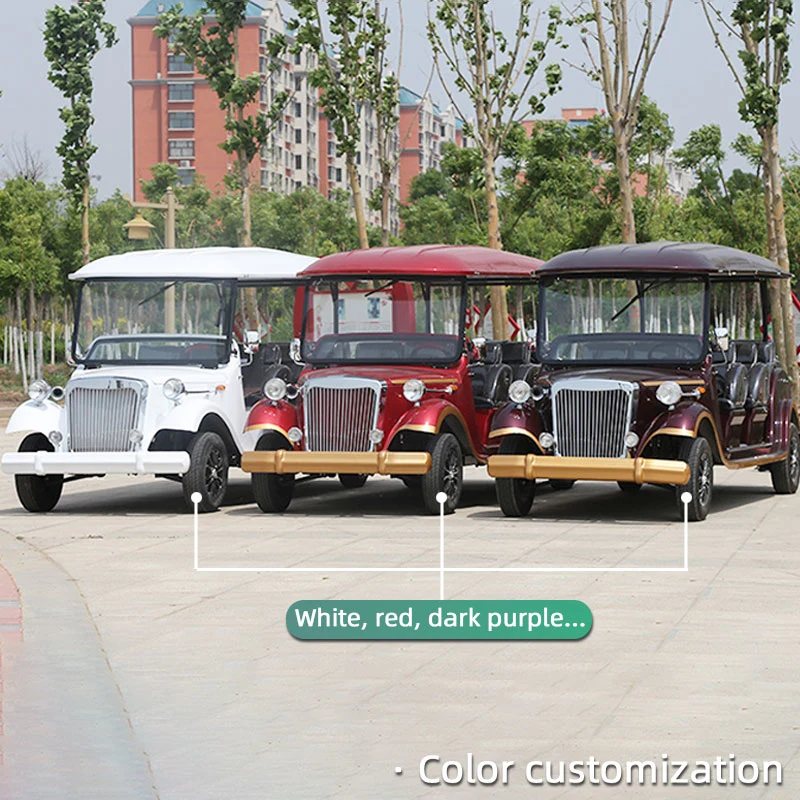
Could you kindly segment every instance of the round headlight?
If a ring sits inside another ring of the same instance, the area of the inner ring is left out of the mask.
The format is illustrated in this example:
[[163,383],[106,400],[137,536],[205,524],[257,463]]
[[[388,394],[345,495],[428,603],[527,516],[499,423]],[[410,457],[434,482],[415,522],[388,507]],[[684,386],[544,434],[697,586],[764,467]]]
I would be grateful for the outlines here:
[[39,379],[35,379],[29,384],[28,393],[31,400],[37,403],[43,402],[48,396],[51,390],[50,385],[45,380]]
[[176,378],[171,378],[166,380],[162,389],[164,395],[168,400],[175,401],[185,392],[185,387],[182,381]]
[[532,397],[535,402],[539,402],[546,396],[548,391],[547,387],[539,383],[535,383],[532,389]]
[[136,446],[140,445],[143,440],[143,433],[137,429],[131,429],[129,432],[129,440],[132,445]]
[[663,404],[667,406],[673,406],[682,398],[682,390],[678,383],[674,381],[667,381],[659,385],[656,394],[657,399]]
[[638,435],[633,431],[629,431],[625,436],[624,441],[626,446],[630,449],[635,448],[639,443],[640,439]]
[[508,395],[511,401],[518,404],[522,404],[526,402],[530,399],[532,392],[531,386],[525,380],[518,380],[511,383],[508,391]]
[[379,445],[383,441],[384,437],[384,432],[381,430],[376,428],[371,430],[369,434],[369,439],[372,444]]
[[418,379],[410,379],[403,385],[403,393],[405,398],[410,402],[414,403],[420,401],[426,390],[426,387],[423,381]]
[[278,401],[284,398],[287,392],[287,384],[283,379],[276,377],[269,380],[264,384],[263,391],[266,398],[272,401]]
[[555,438],[552,433],[548,432],[544,432],[539,436],[539,441],[542,447],[546,450],[550,450],[554,446],[555,442]]
[[293,444],[297,444],[301,441],[303,437],[303,433],[301,429],[295,426],[293,426],[288,430],[287,435],[289,439]]
[[60,446],[60,445],[63,440],[63,434],[58,430],[53,430],[48,434],[48,438],[51,443],[56,447]]

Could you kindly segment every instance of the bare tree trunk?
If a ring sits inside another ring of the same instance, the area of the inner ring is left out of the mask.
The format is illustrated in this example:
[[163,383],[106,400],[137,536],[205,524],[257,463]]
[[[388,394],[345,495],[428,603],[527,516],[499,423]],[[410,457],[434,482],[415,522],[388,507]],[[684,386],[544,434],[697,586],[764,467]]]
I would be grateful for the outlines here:
[[83,189],[82,212],[81,210],[82,232],[81,240],[82,246],[82,262],[84,265],[90,262],[90,246],[89,215],[90,191],[88,181]]
[[36,366],[35,343],[35,323],[36,309],[34,287],[33,282],[30,282],[28,292],[27,316],[28,338],[28,372],[31,378],[35,377]]
[[351,153],[347,153],[345,157],[347,171],[352,193],[354,206],[354,211],[357,224],[359,239],[359,244],[361,249],[369,249],[369,245],[366,220],[364,210],[363,196],[354,158]]
[[16,293],[17,309],[17,317],[19,334],[17,340],[19,351],[18,359],[22,375],[23,387],[23,391],[27,393],[28,385],[28,372],[25,361],[25,353],[24,340],[22,326],[23,315],[21,290],[18,288]]
[[617,125],[613,124],[616,149],[616,163],[618,175],[621,207],[621,233],[622,243],[636,244],[636,232],[630,159],[629,143],[623,132],[617,130]]
[[[769,183],[769,201],[770,205],[768,217],[772,221],[776,264],[791,273],[785,219],[785,209],[782,188],[782,171],[780,161],[777,124],[765,130],[763,140],[765,162],[768,167]],[[800,401],[800,385],[795,346],[794,320],[790,280],[782,280],[778,282],[777,291],[773,291],[773,304],[777,299],[777,304],[773,306],[773,326],[776,349],[779,359],[792,379],[796,399]]]
[[391,189],[391,177],[392,171],[385,166],[381,170],[381,245],[386,248],[389,244],[390,238],[390,211]]
[[[502,250],[502,239],[501,235],[495,169],[494,161],[489,153],[484,153],[484,172],[486,192],[488,223],[488,246],[493,249]],[[497,340],[505,340],[509,335],[508,327],[507,291],[505,286],[492,286],[490,290],[493,338]]]

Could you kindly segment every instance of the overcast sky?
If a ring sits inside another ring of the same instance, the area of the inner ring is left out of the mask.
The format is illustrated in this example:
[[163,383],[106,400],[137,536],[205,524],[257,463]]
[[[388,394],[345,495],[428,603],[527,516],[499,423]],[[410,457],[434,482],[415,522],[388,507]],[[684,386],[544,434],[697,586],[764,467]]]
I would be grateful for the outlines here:
[[[720,54],[715,49],[697,0],[675,0],[670,24],[651,71],[647,93],[666,111],[676,132],[676,143],[681,143],[692,129],[709,122],[720,123],[727,144],[740,132],[751,132],[738,119],[736,90]],[[6,4],[0,35],[0,91],[0,176],[5,169],[8,148],[19,147],[25,139],[45,162],[51,180],[60,178],[60,164],[54,149],[63,131],[57,112],[61,97],[47,81],[42,36],[45,12],[53,0],[28,0]],[[131,137],[130,28],[126,21],[144,5],[144,0],[107,0],[108,18],[117,26],[120,44],[98,56],[95,63],[95,126],[92,134],[99,149],[91,164],[101,198],[119,188],[128,193],[132,188]],[[401,83],[419,92],[425,88],[430,69],[429,47],[425,37],[426,0],[403,0],[405,33]],[[547,116],[558,116],[562,107],[604,106],[601,91],[580,73],[565,64],[564,90],[549,101]],[[798,98],[800,79],[784,88],[781,137],[784,153],[800,145],[800,104]],[[517,8],[514,0],[497,0],[497,18],[510,29]],[[447,97],[436,79],[431,86],[434,99],[446,106]],[[792,48],[793,64],[799,64],[797,45],[800,29],[795,28]],[[583,61],[581,49],[575,45],[566,56],[575,61]],[[729,158],[728,167],[741,165],[735,158]],[[282,6],[288,17],[292,9],[285,1]],[[722,5],[732,5],[732,0],[722,0]]]

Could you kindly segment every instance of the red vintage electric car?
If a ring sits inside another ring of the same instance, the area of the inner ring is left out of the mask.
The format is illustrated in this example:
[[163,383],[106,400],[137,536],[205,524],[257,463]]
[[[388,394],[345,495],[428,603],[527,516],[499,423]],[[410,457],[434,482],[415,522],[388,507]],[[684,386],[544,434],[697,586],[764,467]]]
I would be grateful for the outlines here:
[[536,350],[542,366],[534,385],[514,384],[509,389],[510,403],[493,417],[490,440],[499,442],[499,454],[489,457],[488,472],[495,477],[499,504],[508,517],[528,514],[534,499],[536,479],[617,481],[624,492],[634,492],[646,483],[673,486],[681,514],[683,493],[690,493],[689,518],[696,521],[706,517],[712,498],[714,465],[769,470],[776,493],[795,493],[800,479],[800,438],[791,382],[777,360],[769,333],[769,282],[791,277],[773,263],[755,255],[711,244],[658,243],[602,247],[565,253],[547,262],[537,273],[539,300]]
[[361,487],[371,474],[393,475],[421,494],[428,511],[438,513],[437,493],[446,493],[445,512],[455,510],[462,492],[462,468],[465,463],[485,464],[495,444],[488,436],[495,410],[506,400],[508,387],[515,379],[533,382],[532,344],[525,341],[492,341],[487,304],[491,285],[519,284],[512,300],[512,328],[525,331],[526,309],[532,309],[530,280],[542,261],[486,248],[437,245],[366,250],[325,257],[300,275],[305,281],[304,301],[296,328],[302,332],[294,355],[306,365],[295,385],[278,377],[264,384],[265,399],[251,410],[246,430],[262,432],[255,451],[244,454],[241,468],[251,473],[256,503],[266,512],[284,511],[292,500],[296,475],[338,475],[345,487]]

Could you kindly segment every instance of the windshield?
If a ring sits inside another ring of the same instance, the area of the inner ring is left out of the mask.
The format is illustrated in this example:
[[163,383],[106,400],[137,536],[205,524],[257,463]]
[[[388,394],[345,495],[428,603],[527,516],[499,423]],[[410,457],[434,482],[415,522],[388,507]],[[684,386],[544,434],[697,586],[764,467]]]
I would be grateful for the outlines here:
[[706,284],[702,280],[682,279],[660,276],[650,276],[642,278],[557,278],[542,287],[538,333],[540,358],[547,362],[649,363],[655,361],[678,363],[699,363],[705,356],[708,348],[705,330],[705,308]]
[[463,350],[463,314],[464,288],[461,283],[382,279],[384,280],[320,281],[309,288],[306,299],[305,325],[302,350],[304,359],[311,363],[449,364],[458,360]]
[[139,363],[156,364],[181,362],[214,365],[227,362],[230,355],[230,321],[234,284],[221,281],[99,280],[85,283],[81,286],[74,342],[75,359],[88,363]]

